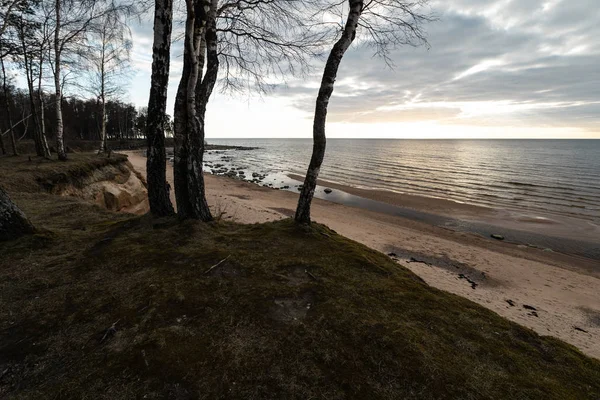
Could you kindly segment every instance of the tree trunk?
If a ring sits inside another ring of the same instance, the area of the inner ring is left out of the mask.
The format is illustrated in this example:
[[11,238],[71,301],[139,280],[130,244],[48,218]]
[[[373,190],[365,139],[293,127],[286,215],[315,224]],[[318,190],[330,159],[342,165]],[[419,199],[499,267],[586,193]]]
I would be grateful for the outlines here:
[[[14,157],[19,154],[16,147],[16,143],[12,119],[11,114],[11,110],[8,92],[7,80],[5,67],[3,58],[0,58],[0,62],[1,68],[3,75],[3,89],[5,101],[5,105],[7,116],[7,120],[9,127],[9,136],[11,140],[11,145]],[[3,153],[5,154],[4,144],[2,141],[1,145]]]
[[[198,75],[202,75],[204,52],[206,48],[206,57],[207,69],[203,79],[199,84],[198,79],[190,79],[188,86],[188,121],[190,127],[189,134],[188,175],[188,189],[196,218],[207,222],[212,220],[213,218],[206,199],[203,171],[203,159],[205,148],[204,144],[205,132],[205,118],[206,106],[215,84],[218,72],[218,64],[216,25],[217,0],[202,0],[202,17],[205,22],[204,32],[196,32],[199,42],[196,50],[199,55],[198,60],[203,59],[197,66]],[[194,100],[193,104],[189,101],[192,97]],[[204,39],[197,35],[204,35]],[[189,92],[194,92],[191,96]]]
[[190,15],[188,15],[186,21],[186,32],[184,40],[184,57],[183,69],[176,96],[174,112],[174,164],[173,162],[175,192],[177,207],[177,213],[180,218],[190,218],[194,215],[190,200],[187,182],[188,178],[187,162],[188,156],[188,139],[187,122],[188,116],[186,102],[188,96],[187,89],[191,66],[191,56],[188,50],[190,47],[190,35],[187,34],[188,25],[190,24]]
[[[45,157],[48,158],[50,157],[50,152],[46,137],[45,122],[45,102],[42,91],[40,82],[38,85],[39,119],[39,133],[38,138],[39,144]],[[40,81],[41,83],[41,74],[40,76]]]
[[104,59],[104,57],[102,61],[101,72],[101,116],[102,120],[101,121],[100,144],[99,152],[104,154],[107,150],[106,141],[107,143],[106,124],[106,108],[105,85]]
[[34,140],[36,152],[37,156],[49,158],[49,154],[45,154],[40,138],[40,130],[37,109],[35,102],[33,85],[31,73],[31,67],[26,58],[25,62],[27,79],[29,94],[31,111],[34,124]]
[[43,153],[45,154],[45,157],[50,158],[50,152],[46,137],[45,112],[45,104],[42,87],[43,77],[43,64],[44,60],[43,55],[44,54],[43,50],[40,50],[39,70],[38,75],[38,91],[39,113],[39,136],[38,140]]
[[102,117],[101,128],[101,136],[100,147],[99,152],[104,154],[107,150],[107,145],[106,122],[106,105],[105,96],[106,95],[102,94],[101,99],[102,105],[102,109],[101,113]]
[[101,83],[100,87],[101,109],[101,117],[100,140],[100,144],[99,153],[104,153],[107,151],[106,140],[107,142],[106,123],[106,109],[105,80],[106,76],[105,69],[106,36],[106,26],[104,26],[104,29],[101,40],[102,40],[102,44],[100,66],[100,75]]
[[60,4],[61,0],[55,0],[55,11],[56,23],[54,35],[54,53],[55,57],[54,62],[54,75],[55,91],[56,127],[56,140],[58,159],[62,161],[67,161],[67,156],[64,144],[64,130],[62,110],[62,91],[60,75],[61,69],[61,52],[60,35],[61,25]]
[[324,158],[326,146],[326,137],[325,133],[327,112],[328,103],[333,92],[335,82],[339,66],[345,53],[355,38],[356,31],[363,7],[363,0],[349,0],[350,7],[348,17],[342,35],[332,48],[326,63],[315,107],[315,115],[313,125],[313,150],[303,187],[301,191],[295,216],[295,221],[299,223],[310,223],[310,209],[317,183],[318,175]]
[[27,219],[22,211],[13,203],[4,189],[0,186],[0,241],[12,240],[24,235],[33,233],[34,229],[30,222]]
[[5,145],[1,134],[1,133],[0,134],[0,150],[4,156],[6,153]]
[[166,107],[170,60],[170,48],[172,25],[173,4],[172,0],[155,0],[153,56],[151,82],[151,87],[148,107],[147,130],[148,147],[147,152],[147,171],[148,193],[151,212],[158,216],[164,216],[172,214],[174,210],[169,197],[169,191],[166,180],[166,157],[164,128],[166,121]]
[[[45,136],[45,132],[43,129],[43,104],[42,102],[40,111],[42,120],[40,121],[35,100],[35,93],[33,85],[33,70],[32,61],[29,57],[25,41],[25,33],[21,30],[21,42],[23,53],[26,77],[28,87],[31,112],[34,123],[34,134],[33,136],[37,155],[41,157],[50,158],[50,153]],[[40,57],[40,67],[42,63],[42,59]],[[40,69],[40,80],[41,78],[41,71]],[[41,89],[41,84],[40,82],[39,87]],[[39,96],[41,96],[41,90],[40,91]]]
[[[216,6],[214,10],[209,0],[196,0],[195,5],[197,9],[195,17],[196,21],[193,32],[194,46],[193,50],[195,55],[191,68],[187,89],[187,102],[189,145],[189,149],[187,161],[188,169],[188,190],[193,211],[194,217],[206,222],[211,221],[213,218],[206,199],[203,171],[204,137],[203,119],[198,116],[196,110],[197,95],[196,90],[198,78],[202,73],[199,69],[200,50],[204,48],[202,42],[206,40],[207,57],[210,58],[209,49],[210,45],[208,41],[209,27],[216,15]],[[207,71],[201,86],[202,87],[207,79],[211,79],[210,59]],[[202,39],[205,34],[206,39]]]

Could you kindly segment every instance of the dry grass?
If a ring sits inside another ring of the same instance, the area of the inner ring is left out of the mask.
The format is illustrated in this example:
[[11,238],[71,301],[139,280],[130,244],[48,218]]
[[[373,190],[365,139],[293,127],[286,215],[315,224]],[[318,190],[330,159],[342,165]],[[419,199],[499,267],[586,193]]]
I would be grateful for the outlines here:
[[[119,398],[336,399],[439,399],[446,398],[483,399],[596,399],[600,397],[600,364],[559,340],[542,337],[467,300],[429,287],[385,256],[336,234],[324,226],[298,227],[289,220],[257,225],[245,225],[223,222],[209,224],[113,214],[74,199],[12,189],[11,195],[44,233],[0,245],[0,396],[27,398]],[[227,257],[226,261],[206,274],[209,268]]]

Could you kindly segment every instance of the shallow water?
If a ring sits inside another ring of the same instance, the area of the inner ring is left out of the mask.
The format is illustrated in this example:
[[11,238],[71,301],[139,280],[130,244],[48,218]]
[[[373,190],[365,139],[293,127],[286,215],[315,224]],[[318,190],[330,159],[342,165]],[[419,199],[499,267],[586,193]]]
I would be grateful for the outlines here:
[[[320,178],[345,185],[441,198],[470,204],[523,212],[534,217],[566,216],[600,224],[600,140],[406,140],[330,139]],[[249,171],[269,174],[290,172],[303,175],[310,159],[312,144],[311,139],[208,139],[211,144],[237,145],[261,148],[253,151],[235,151],[235,164],[244,166]],[[211,153],[206,156],[207,161],[218,162],[224,153]]]

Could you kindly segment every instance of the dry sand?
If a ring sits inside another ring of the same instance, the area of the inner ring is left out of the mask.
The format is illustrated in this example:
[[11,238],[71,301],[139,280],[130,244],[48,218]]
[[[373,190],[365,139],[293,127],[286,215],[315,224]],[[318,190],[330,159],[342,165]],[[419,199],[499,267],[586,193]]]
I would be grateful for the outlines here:
[[[600,359],[600,262],[508,244],[466,233],[457,232],[375,212],[315,199],[312,208],[312,219],[326,225],[349,238],[385,253],[395,253],[397,262],[413,271],[432,286],[465,297],[486,307],[509,319],[534,330],[540,334],[557,337],[577,347],[586,354]],[[206,175],[207,199],[215,214],[225,213],[222,217],[242,223],[257,223],[281,219],[292,216],[296,206],[298,195],[294,193],[261,187],[254,184],[218,176]],[[129,159],[136,169],[144,175],[146,159],[138,153],[128,152]],[[173,171],[169,164],[167,178],[173,187]],[[536,310],[526,309],[524,305],[533,306]],[[474,289],[469,280],[478,284]],[[440,204],[433,201],[432,209]]]

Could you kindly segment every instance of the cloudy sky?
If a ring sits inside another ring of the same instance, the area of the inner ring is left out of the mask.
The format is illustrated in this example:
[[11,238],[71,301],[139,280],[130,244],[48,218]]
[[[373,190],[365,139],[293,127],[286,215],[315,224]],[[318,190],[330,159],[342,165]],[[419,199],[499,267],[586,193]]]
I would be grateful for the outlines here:
[[[430,48],[402,48],[391,54],[396,68],[390,69],[379,59],[372,57],[372,49],[361,46],[351,48],[342,63],[329,109],[328,137],[413,138],[506,138],[523,137],[546,138],[600,138],[600,8],[596,0],[439,0],[429,3],[440,20],[427,25]],[[311,137],[312,115],[323,60],[315,60],[315,73],[307,79],[289,81],[266,96],[215,94],[209,106],[207,118],[207,137]],[[130,86],[129,100],[140,106],[146,105],[149,90],[152,32],[151,23],[143,23],[133,27],[134,44],[133,63],[136,72]],[[182,66],[180,44],[174,44],[169,109],[172,115],[173,101]]]

